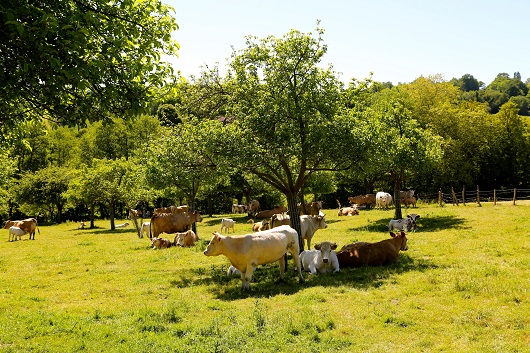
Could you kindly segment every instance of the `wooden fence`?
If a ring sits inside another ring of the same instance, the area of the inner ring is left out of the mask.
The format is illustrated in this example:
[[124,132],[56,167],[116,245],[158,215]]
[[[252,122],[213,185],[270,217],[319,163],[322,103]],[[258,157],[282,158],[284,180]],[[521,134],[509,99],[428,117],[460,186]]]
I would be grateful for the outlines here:
[[457,191],[453,188],[450,190],[441,190],[436,194],[422,195],[418,195],[418,198],[427,203],[437,203],[441,205],[445,204],[460,205],[464,205],[472,203],[476,203],[480,206],[482,202],[491,202],[495,204],[502,201],[507,201],[512,202],[514,206],[517,200],[530,200],[530,189],[496,189],[487,191],[481,190],[477,185],[477,188],[472,190],[466,190],[465,187],[461,190]]

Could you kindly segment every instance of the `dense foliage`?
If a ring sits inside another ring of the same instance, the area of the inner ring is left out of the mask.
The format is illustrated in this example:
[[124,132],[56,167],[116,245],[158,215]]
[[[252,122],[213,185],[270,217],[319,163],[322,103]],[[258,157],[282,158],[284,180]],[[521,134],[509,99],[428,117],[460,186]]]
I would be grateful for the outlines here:
[[[399,85],[354,79],[345,88],[331,67],[321,68],[320,62],[326,51],[320,28],[316,36],[292,30],[281,38],[269,37],[262,39],[249,37],[245,49],[234,51],[227,75],[222,76],[217,68],[205,71],[197,78],[179,78],[167,85],[154,96],[142,96],[151,103],[150,115],[124,114],[119,117],[106,108],[102,121],[85,106],[93,103],[91,96],[77,108],[91,118],[75,128],[64,123],[78,119],[54,122],[48,119],[16,120],[9,109],[3,117],[17,124],[19,135],[12,134],[12,143],[4,147],[0,180],[2,188],[0,212],[3,218],[37,214],[47,221],[81,220],[108,217],[124,217],[128,208],[148,209],[187,202],[204,213],[229,213],[231,203],[243,203],[256,197],[265,209],[286,202],[292,210],[296,201],[319,199],[327,200],[327,207],[334,207],[336,199],[345,200],[347,196],[382,190],[393,192],[413,187],[420,195],[448,187],[523,188],[530,186],[530,172],[527,161],[530,152],[529,121],[524,109],[528,96],[528,87],[517,72],[513,77],[502,73],[488,86],[468,74],[448,82],[439,76],[417,78],[413,82]],[[23,98],[11,91],[11,105]],[[167,7],[154,7],[166,15]],[[83,4],[73,1],[72,9]]]

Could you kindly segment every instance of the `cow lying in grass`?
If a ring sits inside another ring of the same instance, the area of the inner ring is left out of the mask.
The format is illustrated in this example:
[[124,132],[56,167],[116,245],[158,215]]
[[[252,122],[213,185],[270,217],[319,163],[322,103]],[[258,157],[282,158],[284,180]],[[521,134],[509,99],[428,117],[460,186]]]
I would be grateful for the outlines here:
[[315,250],[305,250],[300,255],[300,260],[304,271],[308,271],[313,274],[320,273],[335,272],[339,272],[339,264],[335,250],[337,247],[337,243],[325,242],[318,243],[314,245]]
[[173,244],[172,242],[167,239],[163,238],[160,238],[156,237],[151,239],[151,245],[153,249],[163,249],[171,247]]
[[378,266],[385,265],[397,262],[399,258],[399,252],[408,250],[407,239],[404,231],[398,234],[391,232],[390,231],[391,239],[387,239],[374,243],[360,242],[346,245],[337,253],[337,257],[340,268],[350,267],[373,266]]

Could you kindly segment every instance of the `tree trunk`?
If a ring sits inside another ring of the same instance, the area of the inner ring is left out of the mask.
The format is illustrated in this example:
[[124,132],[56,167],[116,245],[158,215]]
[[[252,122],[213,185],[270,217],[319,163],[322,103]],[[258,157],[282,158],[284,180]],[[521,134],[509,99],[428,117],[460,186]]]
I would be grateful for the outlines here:
[[115,214],[114,207],[114,203],[112,200],[109,204],[109,213],[111,228],[111,230],[115,230],[115,218],[114,220]]
[[394,181],[394,194],[395,210],[395,214],[394,219],[402,219],[401,203],[401,199],[400,197],[401,193],[400,187],[401,189],[401,179],[400,181],[397,177]]
[[299,211],[297,205],[297,193],[292,193],[286,195],[288,203],[288,214],[290,218],[291,227],[297,231],[300,248],[300,252],[304,250],[304,245],[301,232],[300,220],[300,216]]
[[90,229],[93,229],[95,225],[94,224],[95,207],[95,204],[92,204],[90,207]]

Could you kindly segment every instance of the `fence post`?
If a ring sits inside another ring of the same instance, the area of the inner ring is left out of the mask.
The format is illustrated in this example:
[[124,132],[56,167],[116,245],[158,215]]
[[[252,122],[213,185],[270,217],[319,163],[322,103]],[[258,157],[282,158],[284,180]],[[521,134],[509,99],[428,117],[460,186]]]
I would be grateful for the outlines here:
[[516,203],[516,188],[514,188],[513,204],[514,206]]
[[456,204],[458,206],[459,205],[458,202],[456,195],[454,191],[454,189],[452,186],[452,191],[451,189],[453,200],[453,205]]
[[480,200],[480,196],[479,187],[477,184],[477,200],[478,206],[481,206]]
[[496,189],[494,189],[494,197],[493,195],[494,201],[494,205],[496,205],[497,198],[496,197]]
[[465,207],[465,185],[463,186],[462,195],[462,202]]
[[442,206],[443,196],[442,192],[443,191],[439,190],[438,195],[438,202],[440,206]]

